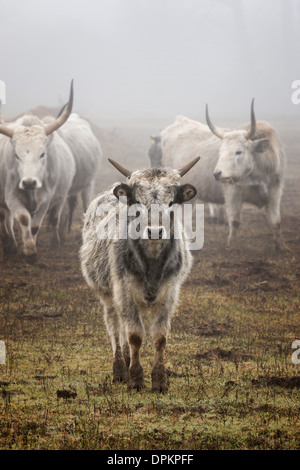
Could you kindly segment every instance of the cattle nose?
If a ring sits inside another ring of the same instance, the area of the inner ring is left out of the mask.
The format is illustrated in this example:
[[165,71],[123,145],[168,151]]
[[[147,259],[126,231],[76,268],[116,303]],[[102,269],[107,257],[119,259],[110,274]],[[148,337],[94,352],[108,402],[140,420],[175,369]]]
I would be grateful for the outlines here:
[[213,173],[216,180],[219,180],[222,174],[222,171],[215,170],[217,171],[213,171],[215,172]]
[[27,178],[29,179],[23,179],[22,182],[23,189],[31,189],[31,190],[36,188],[37,184],[36,180],[32,178]]
[[147,238],[151,240],[155,240],[162,239],[164,235],[164,231],[163,227],[148,227],[146,233],[147,234]]

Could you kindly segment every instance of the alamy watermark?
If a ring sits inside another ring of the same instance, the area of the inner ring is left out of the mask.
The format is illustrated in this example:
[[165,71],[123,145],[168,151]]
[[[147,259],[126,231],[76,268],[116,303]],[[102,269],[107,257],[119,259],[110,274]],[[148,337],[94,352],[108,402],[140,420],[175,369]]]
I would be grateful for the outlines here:
[[292,355],[292,360],[293,364],[297,365],[300,364],[300,340],[295,340],[292,344],[292,349],[296,349]]
[[291,99],[292,103],[296,105],[300,104],[300,80],[294,80],[292,83],[291,88],[295,90],[292,94]]
[[5,364],[6,362],[6,350],[4,341],[1,341],[0,339],[0,364]]
[[[101,219],[97,226],[96,230],[98,238],[102,240],[109,239],[130,239],[135,240],[140,239],[163,240],[172,238],[176,240],[182,239],[186,240],[189,250],[199,250],[203,247],[204,241],[204,204],[195,204],[194,207],[190,204],[182,205],[178,204],[174,204],[170,207],[166,204],[151,204],[150,210],[144,204],[136,203],[128,206],[126,195],[119,198],[118,205],[106,203],[99,204],[95,215]],[[193,226],[193,211],[194,213],[194,229]]]

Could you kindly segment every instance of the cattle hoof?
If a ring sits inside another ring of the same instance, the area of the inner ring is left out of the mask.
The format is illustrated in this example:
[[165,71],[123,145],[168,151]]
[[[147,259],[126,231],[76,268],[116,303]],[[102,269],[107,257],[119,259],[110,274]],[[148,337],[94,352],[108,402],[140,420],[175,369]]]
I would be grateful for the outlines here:
[[233,252],[239,253],[241,250],[240,246],[236,241],[235,243],[231,243],[230,245],[227,244],[226,248],[225,246],[225,251],[230,253]]
[[127,383],[127,374],[125,375],[115,375],[114,373],[113,378],[113,383]]
[[139,382],[141,383],[135,383],[129,382],[128,386],[128,390],[131,391],[131,390],[135,390],[139,392],[143,390],[145,387],[144,381]]
[[162,365],[158,365],[153,368],[151,376],[152,376],[152,391],[158,393],[165,393],[167,392],[169,387],[168,380],[165,369],[166,368]]
[[114,361],[113,366],[113,381],[114,383],[123,382],[127,382],[128,378],[127,369],[124,360],[119,359],[121,360],[118,360]]
[[161,383],[156,382],[152,382],[152,392],[157,393],[166,394],[168,391],[169,387],[166,381],[165,381]]
[[136,366],[129,369],[129,376],[128,389],[136,389],[134,390],[140,391],[145,387],[143,370],[142,366]]
[[28,256],[28,258],[33,257],[37,255],[37,251],[36,244],[33,242],[25,245],[23,249],[23,253],[27,259]]

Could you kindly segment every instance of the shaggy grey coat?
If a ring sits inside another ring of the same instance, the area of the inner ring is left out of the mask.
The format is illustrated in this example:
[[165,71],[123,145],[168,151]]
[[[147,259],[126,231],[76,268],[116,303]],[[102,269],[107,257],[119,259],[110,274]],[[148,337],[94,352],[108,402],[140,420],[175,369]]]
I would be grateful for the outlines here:
[[[152,371],[152,390],[164,393],[168,387],[164,361],[164,355],[167,336],[170,326],[170,319],[177,305],[180,289],[191,268],[192,260],[184,235],[181,239],[175,239],[173,230],[169,239],[141,239],[99,238],[99,228],[104,222],[108,225],[116,215],[118,221],[120,214],[119,197],[127,195],[129,206],[134,203],[141,204],[149,209],[151,204],[168,205],[184,202],[195,196],[196,190],[190,185],[180,185],[181,176],[177,170],[156,169],[136,171],[126,180],[126,184],[117,184],[110,190],[99,195],[90,205],[84,218],[83,243],[80,251],[82,272],[87,283],[97,294],[104,308],[104,317],[111,341],[114,358],[113,367],[114,381],[128,381],[130,387],[141,389],[144,385],[143,371],[140,361],[140,349],[144,335],[144,328],[141,314],[149,309],[153,316],[151,331],[155,353],[155,359]],[[109,212],[103,216],[105,206]],[[127,223],[131,222],[129,216]]]

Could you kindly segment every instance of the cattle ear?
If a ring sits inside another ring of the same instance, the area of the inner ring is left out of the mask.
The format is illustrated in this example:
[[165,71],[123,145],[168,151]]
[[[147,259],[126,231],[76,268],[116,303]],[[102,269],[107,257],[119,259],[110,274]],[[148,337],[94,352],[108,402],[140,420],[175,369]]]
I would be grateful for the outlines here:
[[254,152],[258,153],[262,153],[268,149],[270,144],[269,140],[264,138],[262,139],[261,139],[253,141],[253,148]]
[[125,202],[123,201],[125,200],[122,201],[122,199],[126,197],[127,199],[127,204],[132,204],[133,195],[133,191],[131,187],[124,183],[122,183],[118,185],[113,189],[113,193],[118,200],[119,198],[120,202]]
[[174,203],[181,204],[190,200],[196,196],[197,192],[196,188],[190,184],[185,184],[176,188],[176,193],[174,201]]

